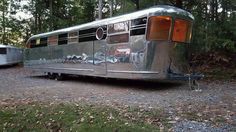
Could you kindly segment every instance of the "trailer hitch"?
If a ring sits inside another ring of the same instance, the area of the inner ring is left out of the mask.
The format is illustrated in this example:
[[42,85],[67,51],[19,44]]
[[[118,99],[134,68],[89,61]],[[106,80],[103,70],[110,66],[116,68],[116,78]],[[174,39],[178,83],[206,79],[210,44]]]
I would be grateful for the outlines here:
[[192,74],[187,74],[185,75],[189,77],[188,78],[189,86],[190,90],[194,90],[198,92],[199,92],[203,91],[200,89],[200,85],[198,81],[198,80],[193,78],[192,80],[191,75]]

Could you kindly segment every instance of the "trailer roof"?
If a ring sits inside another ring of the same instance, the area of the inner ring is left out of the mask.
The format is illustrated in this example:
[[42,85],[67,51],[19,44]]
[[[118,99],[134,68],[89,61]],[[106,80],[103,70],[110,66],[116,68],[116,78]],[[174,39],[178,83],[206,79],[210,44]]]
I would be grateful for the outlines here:
[[148,16],[149,14],[153,14],[157,13],[162,14],[173,14],[185,16],[193,20],[194,18],[192,14],[184,10],[173,6],[167,5],[159,5],[146,9],[142,10],[133,12],[133,13],[126,14],[114,17],[104,19],[91,22],[83,24],[57,30],[49,32],[39,34],[32,36],[29,40],[41,37],[46,37],[52,35],[57,34],[74,31],[81,29],[85,29],[95,27],[106,25],[119,22],[130,20],[141,17]]
[[17,48],[15,47],[10,45],[6,45],[0,44],[0,48]]

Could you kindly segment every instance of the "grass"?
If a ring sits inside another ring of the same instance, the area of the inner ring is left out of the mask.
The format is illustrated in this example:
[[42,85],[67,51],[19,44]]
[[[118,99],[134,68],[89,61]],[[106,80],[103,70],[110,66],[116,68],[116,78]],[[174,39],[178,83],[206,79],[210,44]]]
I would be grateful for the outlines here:
[[159,110],[152,110],[152,112],[138,109],[134,108],[116,109],[106,106],[96,106],[86,105],[64,104],[55,104],[51,105],[43,104],[35,104],[28,105],[30,104],[11,106],[0,106],[0,131],[36,131],[40,132],[49,131],[77,131],[81,132],[86,131],[86,132],[93,131],[100,132],[113,131],[117,132],[128,131],[144,132],[145,131],[149,132],[154,131],[160,131],[160,125],[164,126],[165,130],[168,130],[171,126],[167,122],[165,114]]

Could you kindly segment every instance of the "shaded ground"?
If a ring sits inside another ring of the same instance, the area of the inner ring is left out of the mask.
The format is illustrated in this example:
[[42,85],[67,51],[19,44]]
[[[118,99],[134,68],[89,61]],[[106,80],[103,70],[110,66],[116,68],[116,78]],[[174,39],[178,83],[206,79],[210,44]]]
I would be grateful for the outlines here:
[[173,131],[194,131],[198,130],[203,131],[231,131],[235,130],[236,123],[235,109],[236,111],[236,82],[232,81],[225,81],[201,82],[202,92],[190,91],[187,84],[174,84],[155,82],[149,82],[129,80],[104,79],[100,78],[82,77],[70,77],[63,81],[48,80],[43,74],[29,71],[17,66],[18,67],[4,68],[0,68],[0,105],[5,105],[14,100],[41,101],[46,102],[83,102],[98,105],[108,105],[112,107],[125,107],[129,106],[133,107],[137,107],[141,109],[164,109],[169,116],[170,119],[174,125]]

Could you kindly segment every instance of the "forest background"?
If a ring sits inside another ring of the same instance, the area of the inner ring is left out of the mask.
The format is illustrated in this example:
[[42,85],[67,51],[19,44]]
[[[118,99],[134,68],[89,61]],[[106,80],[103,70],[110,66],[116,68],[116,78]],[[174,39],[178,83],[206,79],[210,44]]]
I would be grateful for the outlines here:
[[[19,47],[24,47],[27,40],[31,35],[50,31],[94,21],[99,18],[99,7],[102,9],[102,18],[106,18],[123,14],[151,7],[152,6],[163,4],[174,5],[184,9],[192,13],[195,18],[193,38],[190,47],[192,55],[190,61],[192,65],[197,65],[200,71],[209,72],[213,74],[220,73],[220,77],[222,69],[228,74],[230,78],[236,76],[236,1],[234,0],[101,0],[103,4],[99,6],[99,2],[98,0],[1,0],[0,5],[0,43],[5,44],[10,44]],[[28,15],[16,15],[20,12]]]

